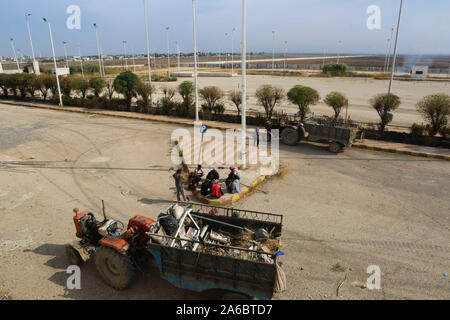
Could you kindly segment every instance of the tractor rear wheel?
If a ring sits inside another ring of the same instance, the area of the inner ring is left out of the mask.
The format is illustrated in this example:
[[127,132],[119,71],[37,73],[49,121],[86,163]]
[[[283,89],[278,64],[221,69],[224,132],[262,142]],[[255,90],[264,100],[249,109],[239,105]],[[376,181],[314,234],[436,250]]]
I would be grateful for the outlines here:
[[299,140],[300,137],[299,136],[298,130],[295,130],[297,129],[290,127],[288,127],[283,130],[281,135],[281,139],[284,144],[293,146],[296,145]]
[[122,290],[128,287],[134,279],[136,275],[136,271],[129,256],[120,254],[112,248],[101,246],[96,250],[95,259],[96,267],[103,280],[110,286],[118,290]]

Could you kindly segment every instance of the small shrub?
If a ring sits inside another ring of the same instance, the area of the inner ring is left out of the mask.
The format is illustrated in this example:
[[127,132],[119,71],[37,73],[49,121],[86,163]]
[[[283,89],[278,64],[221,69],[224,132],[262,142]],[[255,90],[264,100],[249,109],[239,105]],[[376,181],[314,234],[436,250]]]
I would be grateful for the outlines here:
[[411,135],[416,136],[424,136],[426,129],[426,127],[422,124],[418,124],[414,123],[411,127],[410,131]]
[[346,74],[347,70],[347,65],[343,64],[333,63],[329,64],[327,64],[323,67],[322,71],[325,75],[326,74],[334,76],[342,76]]

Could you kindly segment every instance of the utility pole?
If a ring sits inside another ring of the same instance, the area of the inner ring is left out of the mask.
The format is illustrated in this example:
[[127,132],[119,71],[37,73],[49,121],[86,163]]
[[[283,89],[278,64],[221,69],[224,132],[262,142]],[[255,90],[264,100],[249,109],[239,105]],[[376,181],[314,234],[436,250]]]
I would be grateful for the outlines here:
[[38,65],[35,56],[35,54],[32,39],[31,34],[29,21],[28,17],[32,15],[28,13],[24,16],[26,16],[27,27],[28,31],[28,35],[29,37],[32,54],[33,64],[33,69],[35,74],[38,75],[40,74],[39,66]]
[[84,75],[83,62],[81,54],[81,48],[79,43],[78,46],[78,50],[80,58],[80,63],[83,80],[85,77]]
[[168,57],[167,55],[168,61],[168,75],[170,78],[170,48],[169,35],[169,31],[170,27],[166,27],[166,33],[167,43]]
[[394,53],[392,67],[389,85],[388,94],[389,95],[391,94],[392,88],[392,84],[394,76],[396,62],[397,50],[398,41],[400,26],[401,19],[402,9],[403,0],[400,0],[400,6],[398,20],[396,35],[395,43],[394,48]]
[[242,63],[242,96],[242,142],[241,140],[242,146],[242,167],[245,171],[246,167],[246,100],[247,96],[246,89],[247,89],[246,82],[246,43],[247,39],[246,34],[246,0],[242,0],[242,51],[241,55]]
[[122,40],[123,45],[124,55],[124,66],[126,71],[128,71],[128,65],[127,56],[126,43],[128,43],[124,40],[123,42]]
[[275,60],[275,31],[272,31],[273,37],[273,42],[272,59],[272,76],[274,73],[275,63],[274,58]]
[[196,122],[200,121],[199,120],[199,103],[198,82],[198,77],[197,56],[197,52],[196,23],[196,15],[195,4],[195,0],[192,0],[193,25],[193,32],[194,60],[194,69],[195,89],[195,102]]
[[9,40],[11,41],[11,45],[14,55],[14,56],[17,66],[18,73],[20,71],[20,67],[16,52],[14,44],[14,39],[12,38]]
[[102,61],[100,49],[98,33],[98,26],[95,22],[93,25],[95,27],[96,35],[96,39],[98,52],[99,70],[100,76],[103,77],[102,66]]
[[234,33],[236,30],[234,27],[232,30],[232,37],[231,35],[232,43],[231,47],[232,53],[231,51],[232,56],[231,61],[232,71],[232,75],[233,77],[234,69]]
[[55,53],[53,39],[51,27],[50,22],[45,18],[43,18],[43,21],[47,23],[48,25],[52,51],[54,63],[55,73],[57,82],[57,86],[59,97],[60,104],[58,105],[61,107],[63,106],[62,97],[59,79]]
[[149,84],[151,85],[152,82],[151,77],[151,66],[150,49],[149,40],[148,23],[148,19],[146,5],[146,0],[143,0],[144,8],[145,25],[146,33],[146,40],[147,54],[148,70],[148,74]]
[[69,68],[68,62],[67,49],[67,42],[63,41],[62,44],[63,42],[65,55],[66,63],[66,68],[70,69]]

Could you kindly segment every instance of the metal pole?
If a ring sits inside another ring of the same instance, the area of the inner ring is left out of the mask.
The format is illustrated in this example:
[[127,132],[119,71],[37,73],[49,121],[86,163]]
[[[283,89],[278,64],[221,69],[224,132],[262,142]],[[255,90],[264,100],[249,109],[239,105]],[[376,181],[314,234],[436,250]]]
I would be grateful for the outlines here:
[[[226,49],[225,52],[226,50],[225,55],[226,58],[225,61],[226,59],[225,64],[225,72],[229,71],[228,70],[228,54]],[[227,41],[227,39],[228,33],[225,33],[225,37]],[[225,48],[227,47],[226,45]]]
[[83,80],[85,78],[84,74],[83,63],[82,59],[81,52],[80,44],[78,44],[78,48],[80,59],[80,63]]
[[177,52],[177,59],[178,73],[180,73],[180,48],[178,42],[176,42]]
[[30,43],[32,53],[33,65],[33,69],[35,74],[38,75],[40,74],[40,70],[34,70],[36,65],[35,53],[34,50],[31,34],[29,21],[28,17],[32,15],[28,13],[28,14],[25,15],[26,17],[27,26]]
[[199,119],[199,103],[198,82],[198,77],[197,56],[197,47],[196,26],[196,15],[195,4],[195,0],[192,0],[193,21],[193,32],[194,52],[194,69],[195,89],[195,104],[196,120],[198,123]]
[[231,73],[233,77],[234,69],[234,33],[236,30],[234,27],[232,30],[232,35],[231,40],[232,38],[232,43],[231,47],[232,53],[231,51],[232,55],[231,63],[232,69],[232,73]]
[[275,55],[275,31],[272,31],[273,35],[273,43],[272,58],[272,76],[274,73],[275,63],[274,59]]
[[54,47],[52,32],[50,22],[45,18],[42,19],[46,22],[47,22],[49,30],[50,37],[52,50],[53,58],[54,62],[55,72],[57,82],[57,86],[59,97],[60,104],[58,105],[61,107],[63,106],[61,90],[60,85],[57,68],[56,57]]
[[98,52],[99,64],[99,72],[101,77],[103,77],[102,68],[101,56],[100,49],[98,33],[98,26],[97,24],[93,24],[94,28],[95,26],[96,35],[96,39]]
[[126,41],[122,41],[123,45],[124,53],[124,64],[125,62],[124,66],[126,71],[128,71],[128,63],[127,58],[126,43],[127,43]]
[[246,100],[247,96],[246,89],[246,46],[246,0],[242,0],[242,54],[241,52],[242,58],[242,86],[242,139],[242,168],[246,170]]
[[17,65],[18,73],[20,69],[20,67],[19,63],[16,52],[14,45],[14,40],[13,38],[9,39],[11,40],[11,45],[14,55],[15,60]]
[[101,60],[102,72],[104,76],[106,75],[104,61],[103,56],[102,45],[100,45],[100,55],[101,59],[99,60]]
[[389,96],[391,93],[392,89],[392,85],[395,69],[397,52],[397,48],[399,32],[401,19],[402,9],[403,0],[400,0],[400,6],[398,20],[396,35],[395,43],[394,48],[394,53],[392,67],[389,85],[388,94]]
[[63,42],[65,55],[66,63],[66,67],[69,68],[68,62],[67,51],[67,46],[66,48],[67,42],[63,41],[62,44]]
[[146,5],[146,0],[143,0],[144,8],[145,23],[146,33],[146,39],[147,53],[148,71],[149,84],[153,83],[152,82],[151,77],[151,64],[150,51],[149,38],[148,23],[148,19]]
[[388,37],[387,41],[387,45],[385,59],[384,65],[383,72],[386,73],[387,66],[387,62],[389,51],[389,46],[390,40]]
[[134,50],[134,46],[135,45],[131,44],[132,57],[133,63],[133,67],[134,73],[136,73],[136,69],[135,58]]
[[169,35],[169,31],[170,27],[166,27],[166,35],[168,55],[168,75],[170,78],[170,48]]

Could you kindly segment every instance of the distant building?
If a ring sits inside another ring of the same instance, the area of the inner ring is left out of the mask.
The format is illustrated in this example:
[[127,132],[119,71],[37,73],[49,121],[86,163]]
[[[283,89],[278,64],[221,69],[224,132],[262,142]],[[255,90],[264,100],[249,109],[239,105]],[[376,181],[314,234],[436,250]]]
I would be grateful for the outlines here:
[[411,75],[411,77],[416,78],[426,78],[428,75],[429,71],[429,67],[427,66],[412,66]]

